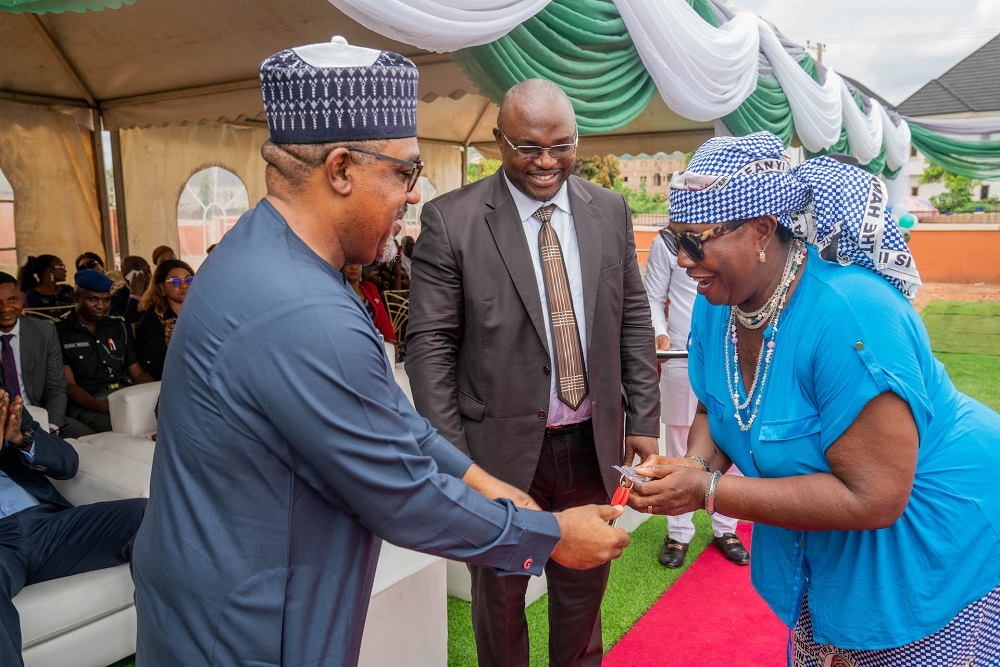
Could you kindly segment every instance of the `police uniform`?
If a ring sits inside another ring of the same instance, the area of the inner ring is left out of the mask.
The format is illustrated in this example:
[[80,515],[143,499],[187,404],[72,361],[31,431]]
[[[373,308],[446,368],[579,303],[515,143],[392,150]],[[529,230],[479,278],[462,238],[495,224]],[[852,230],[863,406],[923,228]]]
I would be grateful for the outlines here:
[[[75,312],[55,324],[62,348],[64,364],[72,370],[75,383],[99,400],[105,400],[110,393],[132,383],[127,368],[138,360],[134,339],[129,327],[121,317],[106,317],[96,323],[96,334],[92,332],[80,323]],[[109,415],[75,405],[71,399],[67,407],[68,415],[83,422],[97,431],[107,431],[111,428]]]

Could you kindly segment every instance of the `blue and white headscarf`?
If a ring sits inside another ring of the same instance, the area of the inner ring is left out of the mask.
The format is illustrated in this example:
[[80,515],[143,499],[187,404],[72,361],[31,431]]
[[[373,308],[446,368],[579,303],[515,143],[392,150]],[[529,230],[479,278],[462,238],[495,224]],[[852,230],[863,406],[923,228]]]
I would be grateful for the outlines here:
[[685,224],[713,224],[771,214],[795,236],[819,248],[822,258],[842,264],[858,264],[882,276],[912,301],[921,282],[914,260],[898,228],[887,210],[887,188],[881,180],[861,169],[826,156],[817,157],[792,168],[780,139],[770,132],[761,132],[741,137],[717,137],[709,140],[696,151],[685,172],[676,174],[670,184],[670,220]]

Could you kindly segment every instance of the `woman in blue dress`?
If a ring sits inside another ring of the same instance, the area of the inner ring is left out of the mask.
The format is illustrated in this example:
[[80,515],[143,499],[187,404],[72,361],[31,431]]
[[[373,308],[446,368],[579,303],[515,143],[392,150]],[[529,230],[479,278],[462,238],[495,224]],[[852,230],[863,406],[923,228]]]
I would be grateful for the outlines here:
[[[687,459],[652,457],[638,471],[659,479],[635,486],[629,504],[642,511],[674,515],[700,508],[755,522],[751,568],[754,587],[790,629],[789,665],[805,666],[1000,665],[1000,483],[1000,415],[957,391],[931,350],[925,327],[909,301],[921,283],[912,257],[886,209],[886,185],[861,169],[824,156],[791,168],[779,138],[767,132],[748,136],[712,138],[695,153],[687,169],[671,181],[670,247],[698,287],[689,342],[689,375],[700,404],[689,435]],[[746,477],[720,476],[735,463]]]

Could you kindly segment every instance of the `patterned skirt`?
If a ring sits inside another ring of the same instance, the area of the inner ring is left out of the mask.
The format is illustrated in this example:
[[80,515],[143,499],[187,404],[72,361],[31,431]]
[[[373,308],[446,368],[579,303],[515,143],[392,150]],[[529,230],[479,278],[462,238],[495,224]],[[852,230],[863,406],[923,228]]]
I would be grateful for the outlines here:
[[1000,667],[1000,586],[996,586],[989,594],[967,606],[940,631],[904,646],[877,650],[864,650],[844,649],[812,641],[813,631],[811,618],[806,603],[793,632],[793,667]]

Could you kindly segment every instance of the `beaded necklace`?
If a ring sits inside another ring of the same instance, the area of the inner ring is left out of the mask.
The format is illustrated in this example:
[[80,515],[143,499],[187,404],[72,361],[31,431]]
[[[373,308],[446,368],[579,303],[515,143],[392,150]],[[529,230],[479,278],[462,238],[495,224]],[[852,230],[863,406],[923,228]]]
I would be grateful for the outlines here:
[[[737,306],[733,306],[736,318],[745,328],[753,330],[763,326],[774,317],[783,294],[782,290],[776,288],[772,294],[759,309],[749,312],[745,312]],[[792,265],[798,253],[788,252],[779,286],[785,284],[791,274]]]
[[[747,392],[746,400],[741,403],[739,399],[739,384],[741,380],[738,350],[737,317],[737,306],[731,306],[727,327],[727,336],[724,336],[724,353],[727,387],[735,408],[735,417],[741,432],[749,431],[758,413],[768,372],[774,352],[779,320],[786,303],[789,289],[807,253],[804,243],[796,238],[790,248],[781,280],[769,302],[777,298],[773,312],[753,327],[747,328],[758,328],[768,321],[772,322],[771,326],[765,330],[752,382]],[[754,404],[748,419],[745,423],[741,413],[750,406],[752,400]],[[730,364],[729,345],[732,344],[732,368]],[[758,379],[760,383],[758,392]]]

